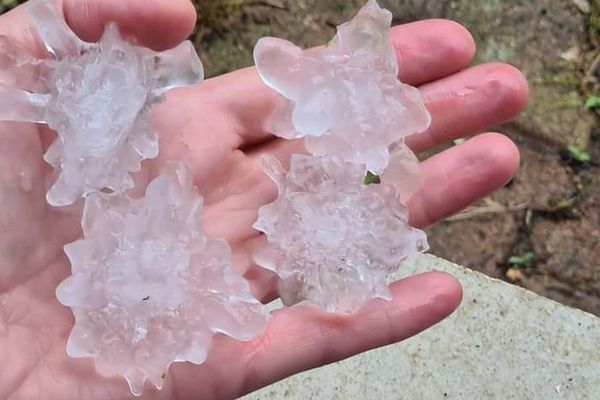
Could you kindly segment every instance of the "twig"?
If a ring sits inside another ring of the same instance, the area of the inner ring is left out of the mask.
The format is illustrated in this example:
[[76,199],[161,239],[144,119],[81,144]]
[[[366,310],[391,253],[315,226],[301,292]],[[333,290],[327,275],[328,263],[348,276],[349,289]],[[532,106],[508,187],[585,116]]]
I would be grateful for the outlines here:
[[486,198],[484,201],[485,205],[481,206],[470,207],[458,214],[454,216],[447,219],[449,221],[457,221],[469,219],[489,214],[493,214],[511,212],[515,212],[527,209],[528,205],[525,203],[514,206],[505,206],[498,202],[490,198]]
[[249,1],[244,5],[251,6],[255,6],[260,5],[277,9],[286,11],[288,10],[287,8],[282,2],[274,0],[257,0],[253,1]]
[[596,71],[600,66],[600,54],[598,54],[591,65],[588,69],[586,73],[586,76],[590,77],[593,76]]

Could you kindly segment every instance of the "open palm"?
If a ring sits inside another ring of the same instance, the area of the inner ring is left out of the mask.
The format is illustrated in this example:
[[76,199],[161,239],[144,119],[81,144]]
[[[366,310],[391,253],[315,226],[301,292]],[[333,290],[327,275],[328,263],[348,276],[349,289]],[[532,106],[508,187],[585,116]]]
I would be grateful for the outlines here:
[[[81,205],[60,209],[47,206],[44,195],[53,178],[50,170],[41,157],[54,136],[43,128],[22,124],[0,124],[0,361],[0,398],[23,399],[123,399],[131,397],[124,380],[97,376],[91,361],[70,359],[65,354],[65,342],[74,321],[69,309],[59,304],[54,295],[56,285],[69,274],[70,267],[61,247],[80,236]],[[278,97],[263,86],[252,68],[205,81],[202,85],[173,92],[164,103],[155,108],[153,119],[161,138],[161,158],[148,162],[137,180],[143,181],[154,175],[164,162],[182,158],[194,169],[195,181],[206,200],[205,223],[208,234],[226,238],[233,246],[236,267],[248,278],[257,297],[267,302],[276,297],[276,277],[256,267],[251,260],[252,249],[261,238],[251,227],[260,206],[274,199],[277,190],[259,168],[260,154],[273,154],[286,164],[292,152],[302,152],[302,143],[277,140],[266,131],[266,122]],[[449,275],[433,272],[393,283],[394,302],[376,300],[351,317],[328,315],[311,306],[302,305],[275,312],[266,333],[246,344],[217,336],[207,362],[202,365],[174,364],[161,392],[147,389],[145,399],[223,399],[236,397],[303,370],[333,362],[366,350],[400,341],[423,330],[450,314],[461,301],[461,286]],[[404,82],[421,86],[434,121],[429,131],[411,138],[409,144],[417,153],[515,117],[525,105],[528,86],[520,73],[508,65],[490,64],[466,69],[474,53],[473,40],[465,29],[450,21],[432,20],[399,26],[392,31]],[[518,151],[509,139],[488,132],[430,158],[423,165],[425,184],[410,202],[411,223],[425,228],[456,212],[505,184],[518,169]],[[161,50],[175,45],[189,34],[195,22],[195,12],[188,0],[59,0],[69,24],[85,41],[97,40],[107,22],[115,20],[123,31],[145,45]],[[8,36],[40,55],[41,47],[34,37],[22,7],[0,17],[0,33]]]

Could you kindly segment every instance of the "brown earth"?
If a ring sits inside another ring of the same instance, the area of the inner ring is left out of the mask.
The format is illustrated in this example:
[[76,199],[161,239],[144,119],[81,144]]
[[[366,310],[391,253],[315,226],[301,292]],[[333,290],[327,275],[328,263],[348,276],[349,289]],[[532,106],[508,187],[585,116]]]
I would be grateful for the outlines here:
[[[512,63],[525,71],[532,87],[532,101],[526,113],[516,122],[498,129],[510,134],[520,147],[522,154],[522,167],[517,177],[504,189],[459,216],[430,230],[432,253],[495,277],[502,278],[569,305],[600,315],[600,168],[594,162],[581,164],[565,157],[564,148],[572,143],[586,149],[594,160],[600,160],[600,131],[596,119],[582,107],[588,91],[597,92],[596,70],[588,70],[596,54],[600,33],[600,1],[548,0],[531,1],[527,0],[440,1],[434,0],[381,0],[382,4],[394,11],[397,23],[432,17],[446,17],[459,21],[472,30],[479,46],[477,61],[501,60]],[[284,37],[306,47],[326,43],[333,35],[337,24],[350,18],[364,1],[357,0],[195,0],[200,16],[198,28],[193,38],[203,58],[210,77],[252,64],[252,49],[257,39],[266,35]],[[587,13],[582,3],[590,4],[591,13]]]
[[[595,166],[568,165],[561,158],[560,152],[520,136],[513,136],[521,149],[522,167],[516,178],[505,188],[491,197],[492,202],[484,202],[466,211],[455,220],[444,222],[430,230],[431,252],[494,277],[505,279],[560,302],[600,315],[600,170]],[[510,257],[532,255],[532,262],[514,265],[509,262]],[[600,142],[594,140],[591,145],[597,153],[600,149]]]

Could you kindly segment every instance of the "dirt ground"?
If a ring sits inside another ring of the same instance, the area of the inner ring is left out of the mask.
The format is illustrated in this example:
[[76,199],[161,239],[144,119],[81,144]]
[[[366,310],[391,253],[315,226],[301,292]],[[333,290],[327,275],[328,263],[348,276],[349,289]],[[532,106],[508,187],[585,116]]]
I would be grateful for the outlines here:
[[[600,172],[597,166],[581,166],[571,163],[557,150],[518,135],[511,135],[521,148],[522,166],[518,175],[506,188],[452,220],[443,223],[430,230],[431,253],[435,254],[495,277],[515,283],[560,302],[600,315]],[[600,137],[594,137],[591,151],[600,156]]]
[[[591,93],[598,93],[597,71],[588,69],[597,52],[600,32],[594,24],[600,21],[600,1],[572,0],[522,0],[448,1],[426,0],[381,0],[395,13],[397,23],[432,17],[449,17],[466,25],[472,30],[479,45],[478,61],[500,60],[510,62],[525,70],[532,85],[533,99],[529,109],[519,121],[497,129],[510,134],[522,151],[522,168],[518,175],[506,188],[452,220],[443,223],[429,231],[432,253],[463,265],[522,286],[563,303],[600,315],[600,169],[596,161],[600,161],[600,128],[595,117],[584,109],[582,100]],[[252,64],[251,51],[257,39],[266,35],[284,37],[306,47],[325,43],[334,35],[336,25],[350,18],[364,1],[354,0],[195,0],[200,15],[197,32],[192,37],[203,57],[210,77]],[[578,144],[591,156],[591,162],[580,163],[564,150],[568,144]]]

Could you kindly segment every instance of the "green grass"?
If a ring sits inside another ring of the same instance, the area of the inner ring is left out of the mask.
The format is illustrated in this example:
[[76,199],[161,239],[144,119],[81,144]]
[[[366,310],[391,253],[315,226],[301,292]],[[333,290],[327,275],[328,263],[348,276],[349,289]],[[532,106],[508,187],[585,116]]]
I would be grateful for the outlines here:
[[570,156],[575,160],[581,163],[586,163],[591,161],[591,157],[589,153],[588,153],[576,146],[572,145],[570,145],[567,150]]
[[593,109],[600,108],[600,96],[592,96],[588,98],[585,104],[585,107],[589,109]]
[[365,185],[376,184],[380,184],[381,182],[381,180],[379,176],[372,173],[373,172],[368,171],[365,177],[364,182]]
[[17,6],[26,2],[28,0],[0,0],[0,14],[9,10]]
[[532,252],[526,252],[526,253],[510,257],[507,262],[514,268],[528,268],[532,266],[535,260],[535,254]]

